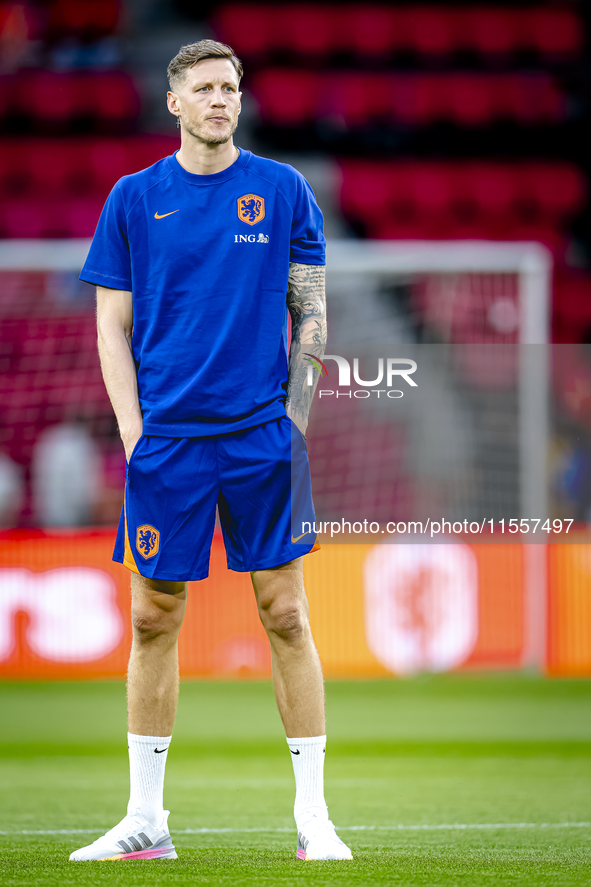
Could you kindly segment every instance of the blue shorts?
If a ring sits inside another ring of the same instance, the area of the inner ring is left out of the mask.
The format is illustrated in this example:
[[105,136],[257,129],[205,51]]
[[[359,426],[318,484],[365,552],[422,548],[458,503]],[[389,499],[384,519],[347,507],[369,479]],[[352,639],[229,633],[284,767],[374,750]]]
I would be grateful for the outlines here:
[[174,438],[143,435],[134,448],[127,468],[125,497],[113,558],[144,577],[175,581],[198,580],[208,577],[210,550],[218,507],[229,569],[241,572],[272,568],[290,561],[315,549],[316,537],[314,532],[302,534],[302,522],[315,521],[307,450],[304,437],[287,415],[239,432],[202,438]]

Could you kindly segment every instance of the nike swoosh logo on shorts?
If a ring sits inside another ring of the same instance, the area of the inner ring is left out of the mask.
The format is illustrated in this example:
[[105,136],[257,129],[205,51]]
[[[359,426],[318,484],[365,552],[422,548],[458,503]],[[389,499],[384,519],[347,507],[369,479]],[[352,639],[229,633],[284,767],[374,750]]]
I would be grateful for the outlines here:
[[159,214],[157,211],[154,215],[154,219],[161,219],[173,214],[179,211],[178,208],[177,210],[169,212],[165,214]]
[[308,535],[309,535],[310,531],[307,532],[302,534],[296,538],[293,537],[293,533],[291,536],[291,542],[294,543],[295,543],[305,536]]

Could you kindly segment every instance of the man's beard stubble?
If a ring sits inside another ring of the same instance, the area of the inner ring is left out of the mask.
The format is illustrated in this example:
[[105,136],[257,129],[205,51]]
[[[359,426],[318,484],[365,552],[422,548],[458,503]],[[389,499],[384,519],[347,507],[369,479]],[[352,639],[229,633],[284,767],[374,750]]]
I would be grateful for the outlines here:
[[202,124],[197,126],[183,121],[186,131],[195,138],[196,138],[208,145],[215,145],[227,143],[233,135],[237,128],[238,122],[237,117],[232,123],[229,133],[226,135],[213,136],[206,131],[206,126]]

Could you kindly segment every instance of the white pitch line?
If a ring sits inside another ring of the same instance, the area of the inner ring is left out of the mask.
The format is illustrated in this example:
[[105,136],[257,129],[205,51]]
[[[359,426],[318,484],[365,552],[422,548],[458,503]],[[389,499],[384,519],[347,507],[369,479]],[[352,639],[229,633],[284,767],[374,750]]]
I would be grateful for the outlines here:
[[[408,824],[337,826],[339,831],[396,831],[479,830],[504,829],[568,828],[591,828],[591,822],[567,822],[547,823],[462,823],[440,824]],[[271,828],[256,827],[252,828],[214,828],[204,827],[195,829],[174,829],[175,834],[211,834],[234,833],[264,833],[287,832],[293,831],[293,827]],[[102,828],[89,829],[21,830],[8,831],[0,830],[0,835],[37,835],[86,834],[101,833]]]
[[584,828],[591,827],[591,822],[562,822],[560,823],[480,823],[464,824],[460,823],[450,824],[428,824],[406,825],[402,824],[383,826],[346,826],[340,827],[340,830],[351,830],[355,831],[370,830],[438,830],[495,829],[528,828]]

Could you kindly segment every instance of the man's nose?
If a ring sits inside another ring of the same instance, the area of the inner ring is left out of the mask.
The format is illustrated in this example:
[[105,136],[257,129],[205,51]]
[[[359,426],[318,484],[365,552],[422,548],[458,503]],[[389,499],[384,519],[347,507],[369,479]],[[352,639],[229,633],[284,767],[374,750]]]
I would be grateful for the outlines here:
[[215,90],[212,94],[211,102],[213,106],[220,107],[226,107],[225,97],[220,88],[219,90]]

